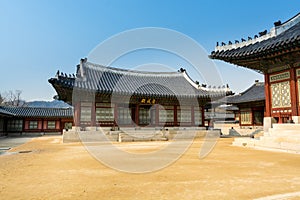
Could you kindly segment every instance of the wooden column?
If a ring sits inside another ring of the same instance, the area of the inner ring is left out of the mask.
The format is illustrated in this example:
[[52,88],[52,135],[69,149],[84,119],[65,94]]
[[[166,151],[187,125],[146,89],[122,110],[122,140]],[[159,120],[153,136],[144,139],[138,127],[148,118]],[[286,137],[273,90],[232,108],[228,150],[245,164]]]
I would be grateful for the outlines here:
[[238,114],[239,116],[239,126],[241,126],[242,125],[241,120],[241,112],[240,110]]
[[265,111],[264,116],[267,117],[271,117],[271,97],[270,88],[269,75],[267,74],[263,75],[265,76]]
[[44,132],[44,128],[45,130],[44,125],[44,119],[43,118],[41,119],[42,123],[42,127],[41,132]]
[[80,108],[81,110],[80,106],[80,102],[76,102],[74,105],[74,120],[73,118],[75,126],[80,126]]
[[291,104],[292,116],[298,116],[298,104],[297,91],[296,87],[297,89],[297,80],[295,70],[296,69],[292,68],[290,70],[291,81],[290,79],[290,90],[291,100]]
[[174,126],[178,126],[177,113],[177,107],[175,104],[174,109]]
[[[191,106],[191,125],[194,126],[195,126],[195,111],[194,106]],[[202,113],[203,112],[198,109],[198,111]]]
[[200,107],[201,109],[201,113],[202,125],[200,125],[204,127],[205,125],[205,112],[204,105]]
[[158,128],[159,124],[159,104],[155,104],[155,126],[157,126]]
[[139,123],[139,106],[140,105],[136,104],[135,111],[135,123],[138,127]]
[[250,109],[251,115],[251,126],[254,126],[254,111],[252,107],[251,106],[251,111]]
[[95,102],[92,102],[91,109],[91,126],[94,127],[96,126],[96,106]]
[[117,126],[118,124],[118,105],[119,104],[115,103],[114,108],[114,125]]

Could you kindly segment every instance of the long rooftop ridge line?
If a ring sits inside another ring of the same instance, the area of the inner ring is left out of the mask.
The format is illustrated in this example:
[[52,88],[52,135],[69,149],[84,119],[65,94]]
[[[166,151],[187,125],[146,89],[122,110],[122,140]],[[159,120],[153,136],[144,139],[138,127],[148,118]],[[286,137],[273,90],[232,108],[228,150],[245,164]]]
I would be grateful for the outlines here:
[[[62,72],[58,70],[55,76],[55,79],[64,81],[71,86],[73,85],[75,80],[78,78],[78,80],[82,79],[86,81],[84,78],[86,76],[83,67],[83,65],[88,68],[94,70],[105,71],[113,73],[120,73],[124,75],[131,75],[129,74],[136,76],[158,76],[162,77],[166,76],[181,77],[181,76],[185,78],[194,88],[210,92],[231,94],[232,92],[228,84],[224,85],[216,86],[214,85],[200,84],[199,81],[193,81],[189,76],[184,68],[180,68],[178,71],[168,72],[159,72],[143,71],[127,69],[116,68],[88,62],[87,58],[82,58],[79,65],[77,65],[77,70],[76,75],[74,74],[69,74]],[[73,82],[68,82],[71,81]]]
[[260,32],[259,31],[259,36],[257,35],[256,34],[253,38],[248,36],[248,40],[242,38],[241,41],[241,42],[237,40],[236,39],[234,43],[230,41],[226,44],[223,42],[222,41],[220,45],[218,42],[215,48],[216,53],[218,51],[225,51],[239,48],[260,42],[276,36],[287,30],[296,24],[300,22],[300,13],[294,16],[294,17],[283,23],[281,23],[281,21],[274,22],[274,27],[271,28],[269,33],[268,34],[267,30]]

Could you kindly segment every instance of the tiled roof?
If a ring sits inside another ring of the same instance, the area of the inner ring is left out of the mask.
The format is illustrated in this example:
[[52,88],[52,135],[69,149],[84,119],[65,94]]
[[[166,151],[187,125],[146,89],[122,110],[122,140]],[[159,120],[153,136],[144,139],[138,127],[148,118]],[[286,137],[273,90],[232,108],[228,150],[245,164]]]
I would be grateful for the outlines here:
[[1,115],[4,116],[14,116],[14,114],[8,111],[7,111],[1,107],[0,108],[0,117]]
[[257,101],[264,101],[265,99],[265,93],[264,82],[256,82],[256,83],[252,85],[252,86],[242,93],[237,95],[229,96],[227,98],[227,103],[237,104],[240,103],[245,103]]
[[252,42],[244,41],[245,45],[234,44],[226,45],[223,47],[221,46],[211,53],[210,58],[223,60],[235,64],[239,64],[238,59],[246,59],[262,57],[268,55],[274,55],[282,52],[286,50],[294,51],[295,49],[300,47],[300,13],[293,18],[282,24],[278,25],[271,29],[274,33],[270,32],[269,37],[264,36],[266,35],[260,36],[268,39],[260,39],[260,37],[253,40],[258,42]]
[[26,107],[15,107],[1,106],[0,108],[0,112],[5,111],[3,112],[9,113],[14,116],[23,117],[47,117],[51,118],[53,117],[72,118],[73,116],[73,109],[71,108],[46,108]]
[[203,97],[220,96],[225,95],[225,88],[216,92],[211,92],[206,89],[201,87],[191,80],[184,70],[177,72],[146,72],[131,70],[127,70],[108,67],[83,61],[78,69],[76,78],[57,75],[59,76],[49,79],[49,82],[57,89],[56,85],[58,85],[72,89],[73,87],[81,89],[88,90],[104,94],[108,94],[137,95],[168,97],[172,96],[181,97]]

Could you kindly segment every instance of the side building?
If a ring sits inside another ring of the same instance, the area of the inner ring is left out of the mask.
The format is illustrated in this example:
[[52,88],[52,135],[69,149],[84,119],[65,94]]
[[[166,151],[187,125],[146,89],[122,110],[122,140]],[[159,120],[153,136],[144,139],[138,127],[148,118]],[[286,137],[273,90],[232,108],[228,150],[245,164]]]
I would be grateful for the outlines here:
[[4,136],[13,134],[24,135],[32,135],[55,134],[62,134],[64,129],[71,129],[73,124],[73,108],[47,108],[25,107],[16,107],[0,106],[0,135]]
[[264,82],[260,82],[256,81],[253,85],[243,92],[239,94],[227,97],[227,104],[232,104],[238,107],[239,108],[235,113],[235,119],[239,121],[239,123],[240,127],[245,128],[261,128],[263,125],[263,121],[265,109],[265,99]]

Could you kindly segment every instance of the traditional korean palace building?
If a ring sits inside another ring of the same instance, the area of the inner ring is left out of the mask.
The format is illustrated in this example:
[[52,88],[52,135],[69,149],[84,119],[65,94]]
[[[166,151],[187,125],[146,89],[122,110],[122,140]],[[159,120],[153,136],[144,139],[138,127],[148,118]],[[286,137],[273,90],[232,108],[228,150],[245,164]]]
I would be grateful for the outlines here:
[[264,82],[255,81],[253,85],[243,92],[232,96],[228,96],[226,99],[226,103],[228,104],[232,104],[238,107],[239,109],[235,111],[235,119],[239,121],[239,125],[242,127],[246,127],[250,128],[261,127],[263,126],[263,122],[265,106],[265,89]]
[[210,58],[222,60],[233,64],[251,69],[264,74],[265,78],[265,101],[264,120],[265,130],[268,130],[273,122],[284,123],[293,121],[295,123],[300,123],[300,67],[300,14],[297,14],[296,16],[283,23],[279,21],[274,23],[275,26],[268,32],[266,30],[253,37],[249,37],[240,41],[230,42],[226,44],[222,42],[219,46],[218,42],[215,50],[211,53]]
[[227,87],[212,91],[207,88],[200,86],[198,82],[192,81],[183,68],[176,72],[148,72],[129,70],[107,67],[89,62],[85,59],[81,59],[80,63],[77,67],[76,75],[70,76],[58,72],[55,77],[48,80],[57,92],[58,99],[66,102],[74,106],[74,118],[75,126],[80,127],[109,127],[113,128],[124,127],[174,127],[178,126],[193,127],[200,127],[204,126],[204,111],[203,106],[209,101],[223,97],[230,92]]
[[57,133],[62,134],[64,129],[68,129],[72,128],[73,120],[73,108],[47,108],[25,107],[20,107],[0,106],[0,136],[14,134],[23,134],[31,135]]
[[[258,139],[242,138],[236,138],[232,144],[239,146],[289,152],[300,153],[300,98],[300,13],[294,17],[283,23],[279,21],[275,22],[273,27],[269,33],[266,29],[253,37],[249,37],[240,41],[236,40],[233,44],[230,40],[227,46],[223,41],[220,46],[217,42],[217,46],[210,56],[213,59],[217,59],[254,70],[264,74],[265,80],[264,87],[265,99],[263,135],[260,135]],[[252,123],[256,122],[254,109],[253,109],[241,113],[241,123]],[[255,97],[255,94],[250,95]],[[252,108],[256,107],[254,104]],[[259,118],[257,113],[257,120]]]

